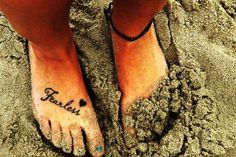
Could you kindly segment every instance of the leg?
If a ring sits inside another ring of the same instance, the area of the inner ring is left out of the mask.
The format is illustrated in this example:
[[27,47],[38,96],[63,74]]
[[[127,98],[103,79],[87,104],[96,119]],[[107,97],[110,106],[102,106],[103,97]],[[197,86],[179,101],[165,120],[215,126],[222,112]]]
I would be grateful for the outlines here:
[[117,28],[124,34],[128,36],[135,36],[140,33],[149,22],[151,18],[163,8],[167,2],[167,0],[147,0],[149,1],[141,0],[113,0],[114,7],[113,8],[113,21]]
[[[121,106],[122,112],[122,117],[124,130],[127,135],[132,134],[126,138],[130,139],[126,142],[127,146],[131,147],[135,143],[129,138],[134,137],[135,130],[126,126],[125,120],[127,116],[131,114],[128,110],[130,106],[137,98],[142,97],[149,97],[153,92],[159,85],[160,80],[167,75],[167,65],[161,49],[158,43],[154,26],[153,24],[145,35],[138,39],[134,41],[129,41],[125,40],[119,36],[113,31],[112,33],[113,45],[115,60],[117,67],[118,78],[119,84],[122,94]],[[113,23],[116,28],[122,33],[130,37],[134,37],[141,33],[148,24],[153,16],[159,11],[163,8],[167,1],[168,0],[114,0],[114,4],[112,18]]]
[[62,53],[66,47],[69,47],[69,45],[65,45],[73,41],[71,37],[71,31],[69,27],[68,19],[69,15],[69,9],[72,2],[71,0],[65,0],[59,1],[59,0],[47,2],[46,0],[42,0],[35,2],[28,0],[0,0],[0,8],[18,33],[23,36],[27,38],[32,44],[33,48],[38,49],[44,49],[39,51],[38,55],[42,55],[46,53],[48,56],[57,57],[53,54],[60,52]]
[[73,42],[72,33],[69,27],[68,19],[69,17],[69,11],[72,1],[73,0],[52,0],[54,1],[40,0],[36,1],[32,0],[0,0],[0,8],[18,33],[27,38],[30,42],[30,51],[32,86],[33,108],[35,116],[39,123],[41,130],[46,137],[52,141],[55,146],[60,147],[66,152],[71,152],[73,147],[73,153],[76,155],[83,155],[85,152],[85,145],[83,139],[81,130],[85,131],[90,153],[94,156],[102,156],[104,149],[102,136],[92,104],[85,87],[82,77],[80,66],[77,61],[76,50]]

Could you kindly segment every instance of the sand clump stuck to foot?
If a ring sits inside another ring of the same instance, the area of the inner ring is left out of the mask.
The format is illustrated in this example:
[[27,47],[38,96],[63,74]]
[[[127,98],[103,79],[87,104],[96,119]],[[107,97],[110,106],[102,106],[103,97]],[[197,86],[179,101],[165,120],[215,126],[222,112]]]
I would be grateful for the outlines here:
[[130,118],[129,125],[137,130],[137,137],[139,142],[136,147],[128,151],[127,156],[170,156],[187,155],[191,156],[196,155],[223,155],[225,152],[224,145],[220,144],[224,142],[221,136],[217,130],[219,124],[217,116],[218,116],[219,112],[215,103],[215,99],[207,89],[205,89],[205,74],[198,68],[180,67],[182,66],[172,65],[170,69],[170,74],[169,79],[163,80],[162,87],[153,94],[151,98],[138,100],[134,107],[134,115]]
[[[133,108],[135,114],[129,118],[129,125],[136,128],[138,142],[136,146],[130,149],[125,147],[121,123],[120,108],[120,96],[112,51],[110,32],[103,10],[108,5],[109,1],[103,0],[76,0],[71,10],[71,26],[75,34],[75,41],[77,42],[79,57],[91,97],[98,116],[99,122],[104,134],[106,146],[106,156],[124,157],[129,156],[134,157],[138,156],[142,157],[197,156],[226,156],[234,157],[236,149],[236,124],[235,120],[236,104],[236,17],[236,0],[210,0],[195,1],[191,0],[181,1],[174,0],[171,4],[156,16],[155,22],[158,33],[158,38],[167,60],[170,70],[169,77],[161,82],[161,87],[148,99],[138,99]],[[71,156],[54,147],[42,136],[34,119],[31,107],[30,76],[25,40],[18,37],[1,13],[0,18],[0,89],[1,93],[0,98],[0,156],[15,157],[27,156],[38,157],[56,157]]]

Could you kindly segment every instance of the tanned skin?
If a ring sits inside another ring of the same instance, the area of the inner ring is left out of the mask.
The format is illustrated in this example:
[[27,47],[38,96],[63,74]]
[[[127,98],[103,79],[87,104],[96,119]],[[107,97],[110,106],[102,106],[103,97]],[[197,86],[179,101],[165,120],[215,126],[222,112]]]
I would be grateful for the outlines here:
[[[17,32],[24,37],[29,40],[32,88],[33,108],[34,114],[40,125],[41,131],[47,139],[51,140],[54,145],[69,153],[71,152],[77,155],[85,155],[85,141],[83,140],[82,131],[85,132],[89,153],[93,156],[102,156],[104,153],[104,142],[95,113],[84,83],[80,66],[77,60],[76,50],[73,39],[73,35],[68,22],[70,8],[73,0],[55,0],[51,1],[43,0],[38,1],[30,0],[0,0],[0,9],[4,14]],[[135,134],[134,130],[125,126],[125,118],[129,113],[127,109],[138,97],[149,97],[158,86],[160,79],[166,76],[166,63],[160,47],[157,40],[153,24],[149,31],[141,38],[133,42],[126,41],[112,31],[112,35],[114,54],[117,69],[119,84],[122,94],[121,106],[122,110],[123,124],[126,135]],[[114,0],[114,4],[112,20],[119,31],[128,36],[132,37],[138,35],[149,22],[152,17],[166,4],[166,0]]]
[[[117,69],[118,78],[120,90],[122,91],[121,107],[123,126],[125,133],[126,140],[126,144],[129,148],[137,144],[132,142],[136,140],[135,134],[135,130],[126,125],[126,116],[133,114],[129,110],[131,104],[135,102],[139,98],[146,98],[150,96],[153,92],[159,85],[159,81],[163,78],[167,76],[167,65],[161,49],[158,43],[155,29],[153,23],[149,30],[144,36],[139,39],[135,41],[129,41],[125,40],[112,31],[112,36],[114,56]],[[166,0],[114,0],[112,15],[112,20],[115,26],[119,31],[125,35],[130,37],[134,37],[141,33],[148,24],[155,14],[159,12],[164,6],[168,1]]]

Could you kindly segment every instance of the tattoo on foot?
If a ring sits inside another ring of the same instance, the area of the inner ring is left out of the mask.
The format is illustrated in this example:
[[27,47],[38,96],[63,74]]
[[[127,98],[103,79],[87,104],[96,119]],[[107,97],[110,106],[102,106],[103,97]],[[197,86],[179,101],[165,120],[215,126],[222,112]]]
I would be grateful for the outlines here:
[[79,103],[80,105],[80,107],[86,106],[87,102],[86,104],[86,100],[85,102],[82,98]]
[[[71,100],[65,104],[64,104],[60,101],[55,99],[54,96],[55,95],[59,94],[59,92],[54,90],[51,88],[46,88],[45,91],[46,96],[45,97],[41,97],[41,101],[49,101],[49,102],[54,104],[62,108],[63,108],[68,111],[76,115],[80,115],[80,109],[75,109],[77,108],[72,107],[72,104],[76,101],[72,100]],[[86,106],[86,104],[87,104],[85,100],[81,99],[79,102],[80,107]]]

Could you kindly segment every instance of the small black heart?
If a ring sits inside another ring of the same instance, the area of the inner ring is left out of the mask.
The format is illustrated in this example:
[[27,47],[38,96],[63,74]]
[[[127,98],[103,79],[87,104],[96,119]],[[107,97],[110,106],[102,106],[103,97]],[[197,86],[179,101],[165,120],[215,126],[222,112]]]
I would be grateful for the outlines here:
[[80,107],[86,106],[87,102],[86,104],[86,100],[85,102],[82,98],[79,103],[80,105]]

